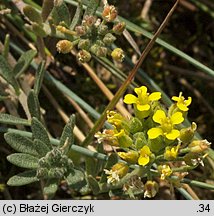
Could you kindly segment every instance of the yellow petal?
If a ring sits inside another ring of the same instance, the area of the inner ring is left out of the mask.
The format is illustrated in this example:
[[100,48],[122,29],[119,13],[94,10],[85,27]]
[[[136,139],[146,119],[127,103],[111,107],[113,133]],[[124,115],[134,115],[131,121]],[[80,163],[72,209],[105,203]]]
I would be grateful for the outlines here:
[[149,96],[149,101],[156,101],[160,99],[161,97],[161,93],[159,92],[153,92],[155,93],[151,93]]
[[135,91],[137,95],[145,95],[147,92],[147,87],[146,86],[142,86],[138,88],[135,88],[134,91]]
[[149,129],[147,133],[149,138],[150,139],[154,139],[163,134],[163,132],[161,128],[152,128],[150,129]]
[[147,146],[143,146],[140,151],[141,156],[150,155],[151,155],[151,152],[149,147]]
[[126,96],[125,94],[124,101],[123,99],[124,103],[128,104],[132,104],[137,102],[137,97],[131,94],[127,94]]
[[154,115],[153,118],[153,120],[157,123],[161,124],[162,122],[166,117],[166,115],[164,111],[162,110],[157,110]]
[[171,121],[173,125],[179,124],[183,122],[184,120],[184,119],[181,112],[178,112],[174,113],[171,117]]
[[179,97],[175,96],[173,96],[172,99],[174,101],[179,101],[181,99]]
[[191,97],[187,97],[189,98],[185,101],[187,107],[188,106],[191,104],[192,101],[192,98]]
[[138,104],[136,105],[138,110],[141,111],[148,111],[150,109],[150,105],[148,104],[142,105]]
[[147,156],[148,157],[144,157],[140,156],[138,160],[138,164],[144,166],[149,163],[150,158]]
[[170,140],[174,140],[179,137],[180,133],[178,130],[173,129],[170,133],[166,134],[166,138]]
[[187,106],[186,104],[185,106],[185,104],[181,102],[180,104],[178,101],[177,106],[178,108],[183,111],[188,111],[189,110]]

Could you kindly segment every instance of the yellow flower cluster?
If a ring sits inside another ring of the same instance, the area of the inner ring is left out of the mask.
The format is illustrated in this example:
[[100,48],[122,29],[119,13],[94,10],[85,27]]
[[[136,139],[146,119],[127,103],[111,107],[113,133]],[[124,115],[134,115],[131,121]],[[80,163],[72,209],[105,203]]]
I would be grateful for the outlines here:
[[[104,130],[103,133],[99,132],[95,135],[99,142],[108,145],[115,146],[118,157],[124,161],[115,164],[110,171],[106,171],[107,178],[109,184],[113,183],[120,182],[121,178],[125,177],[129,169],[128,168],[138,165],[144,171],[139,173],[139,177],[147,177],[148,180],[144,188],[144,197],[152,197],[156,194],[158,189],[157,176],[159,176],[159,181],[171,181],[170,177],[178,172],[178,170],[185,176],[187,167],[192,169],[201,163],[207,154],[206,151],[209,147],[210,143],[205,140],[195,140],[194,135],[197,127],[194,121],[190,127],[185,127],[181,124],[185,121],[189,107],[192,101],[191,96],[186,99],[184,98],[181,92],[178,97],[173,95],[172,99],[175,103],[173,104],[167,109],[160,103],[161,93],[157,92],[149,93],[146,86],[142,86],[134,89],[136,95],[130,94],[125,95],[124,100],[125,104],[134,104],[134,117],[127,119],[120,114],[114,111],[108,111],[107,116],[107,121],[111,124],[113,128]],[[114,174],[120,172],[122,166],[124,171],[123,174],[118,175]],[[154,171],[154,167],[157,167],[156,171]]]

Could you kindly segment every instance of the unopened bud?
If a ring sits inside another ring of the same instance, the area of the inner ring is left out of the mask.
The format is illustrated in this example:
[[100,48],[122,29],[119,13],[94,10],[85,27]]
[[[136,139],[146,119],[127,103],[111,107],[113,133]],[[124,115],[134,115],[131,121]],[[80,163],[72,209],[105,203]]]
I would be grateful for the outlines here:
[[104,36],[103,41],[106,45],[111,45],[116,39],[116,38],[113,34],[109,33],[108,33]]
[[147,142],[148,142],[144,133],[142,132],[137,132],[139,133],[135,133],[133,136],[134,140],[134,143],[136,147],[138,150],[142,148],[143,146],[147,144]]
[[87,15],[85,15],[84,18],[83,23],[89,27],[95,24],[95,23],[97,19],[95,16]]
[[154,181],[147,181],[145,185],[144,186],[144,197],[153,198],[157,193],[159,189],[158,183]]
[[119,177],[120,178],[124,177],[128,172],[129,167],[124,163],[118,163],[114,165],[111,170],[114,172],[118,172],[117,173]]
[[180,131],[180,135],[179,139],[183,142],[181,143],[187,144],[192,140],[194,136],[194,132],[196,131],[197,127],[196,123],[194,121],[191,126],[191,127],[181,129]]
[[121,62],[124,60],[125,54],[124,56],[124,51],[120,48],[116,48],[112,51],[111,55],[114,60]]
[[190,143],[188,147],[190,150],[190,152],[195,153],[201,153],[208,149],[211,144],[211,143],[206,140],[194,140],[194,141]]
[[57,50],[60,54],[61,53],[65,54],[70,52],[73,48],[73,43],[71,41],[65,40],[60,40],[56,45]]
[[103,35],[107,34],[108,30],[108,26],[106,25],[101,24],[98,29],[98,34]]
[[82,36],[86,34],[86,27],[84,26],[77,26],[76,25],[75,30],[78,36]]
[[120,155],[118,156],[127,162],[129,163],[136,164],[138,160],[139,156],[138,152],[134,151],[130,151],[126,152],[119,152],[116,154]]
[[81,62],[83,63],[88,62],[90,61],[91,57],[91,55],[88,51],[84,50],[80,50],[77,55],[77,59]]
[[130,133],[134,134],[138,132],[142,131],[142,123],[138,118],[134,117],[130,120]]
[[126,26],[125,22],[120,22],[116,24],[113,26],[113,32],[118,35],[121,35],[123,32]]
[[117,16],[117,12],[116,8],[112,5],[109,5],[105,7],[102,13],[102,15],[103,19],[107,21],[108,22],[112,22]]
[[78,47],[79,49],[88,50],[90,46],[90,40],[88,39],[80,39],[79,44],[78,42]]
[[125,133],[124,129],[120,129],[122,130],[118,133],[114,135],[114,136],[118,138],[119,146],[124,148],[128,148],[129,147],[133,144],[133,140]]

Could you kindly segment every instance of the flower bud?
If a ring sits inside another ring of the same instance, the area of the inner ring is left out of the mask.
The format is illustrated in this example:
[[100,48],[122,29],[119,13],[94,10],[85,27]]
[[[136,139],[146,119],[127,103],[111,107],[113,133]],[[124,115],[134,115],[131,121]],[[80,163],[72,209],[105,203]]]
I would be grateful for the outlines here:
[[76,25],[75,30],[78,36],[82,36],[86,34],[86,27],[84,26],[77,26]]
[[85,15],[84,18],[83,23],[89,27],[90,27],[95,24],[95,23],[97,19],[95,16],[87,15]]
[[151,180],[147,181],[145,185],[144,186],[144,199],[145,197],[152,198],[157,194],[157,193],[159,189],[158,183],[154,181],[149,181]]
[[139,155],[138,152],[134,151],[130,151],[126,152],[119,152],[116,154],[120,155],[118,156],[127,162],[132,164],[136,164],[138,160]]
[[208,149],[211,144],[211,143],[206,140],[194,140],[194,141],[190,143],[188,147],[190,151],[190,152],[195,153],[203,153],[204,151]]
[[182,142],[182,143],[187,144],[192,140],[194,136],[194,132],[196,131],[197,127],[196,123],[194,122],[193,121],[191,127],[181,129],[180,132],[180,137],[179,137]]
[[73,43],[71,41],[65,40],[60,40],[56,45],[57,50],[60,54],[61,53],[65,54],[70,52],[73,48]]
[[92,53],[94,53],[96,56],[101,57],[105,57],[106,56],[108,51],[106,47],[100,46],[98,44],[94,44],[90,49]]
[[134,140],[134,145],[135,143],[136,149],[140,150],[138,149],[140,149],[145,145],[146,145],[148,141],[147,140],[145,134],[142,132],[138,132],[137,134],[136,132],[133,136]]
[[114,28],[112,29],[115,34],[120,35],[122,34],[126,26],[125,22],[120,22],[116,24],[112,27]]
[[118,133],[114,135],[114,136],[118,138],[119,146],[124,148],[128,148],[129,147],[133,144],[133,140],[125,133],[124,129],[120,129],[122,130]]
[[79,49],[88,50],[90,46],[90,40],[88,39],[80,39],[79,44],[78,42],[78,47]]
[[128,172],[129,167],[124,163],[118,162],[120,163],[115,164],[111,169],[113,172],[117,172],[117,173],[119,177],[120,178],[124,177]]
[[102,13],[102,15],[103,19],[107,21],[108,22],[112,22],[117,16],[117,12],[116,8],[112,5],[109,5],[105,7]]
[[124,56],[124,51],[120,48],[116,48],[112,51],[111,55],[114,60],[121,62],[124,60],[125,54]]
[[134,134],[141,131],[142,129],[142,123],[138,118],[134,117],[130,120],[130,133]]
[[83,63],[88,62],[90,61],[91,57],[91,55],[88,51],[84,50],[80,50],[77,55],[77,59],[81,62]]
[[104,43],[109,46],[110,45],[116,40],[116,38],[113,34],[109,33],[108,33],[104,36],[103,41]]
[[180,149],[180,144],[178,145],[173,147],[167,146],[164,153],[164,159],[169,160],[173,160],[177,158],[179,147]]
[[101,24],[98,29],[98,34],[100,35],[104,35],[108,33],[108,26],[106,25]]

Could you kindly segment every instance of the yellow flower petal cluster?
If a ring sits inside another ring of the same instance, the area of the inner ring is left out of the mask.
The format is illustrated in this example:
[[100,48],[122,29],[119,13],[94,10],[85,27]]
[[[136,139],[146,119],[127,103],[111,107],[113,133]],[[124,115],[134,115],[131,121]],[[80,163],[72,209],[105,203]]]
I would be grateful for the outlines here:
[[151,94],[147,93],[147,88],[146,86],[142,86],[138,88],[135,88],[134,90],[138,97],[134,96],[135,95],[129,94],[125,95],[124,102],[124,103],[129,104],[136,104],[136,106],[137,110],[142,111],[147,111],[149,110],[151,106],[150,107],[150,102],[154,101],[158,101],[161,97],[161,93],[160,92],[156,92],[152,93]]
[[162,110],[157,110],[154,115],[153,118],[154,122],[160,124],[160,127],[153,128],[149,129],[147,133],[149,138],[150,139],[154,139],[160,136],[164,136],[168,139],[170,140],[174,140],[179,137],[180,133],[180,131],[176,129],[174,129],[174,126],[183,122],[184,120],[184,119],[181,112],[177,112],[172,115],[171,117],[167,117],[164,111]]
[[140,157],[138,159],[138,164],[144,166],[148,164],[150,160],[150,157],[152,153],[150,150],[151,149],[147,146],[143,146],[140,151]]
[[172,160],[177,158],[179,147],[180,149],[180,143],[179,145],[172,147],[168,147],[170,146],[166,147],[164,155],[164,158],[167,160]]
[[191,96],[190,98],[189,96],[187,100],[185,100],[185,99],[182,95],[182,91],[179,95],[179,97],[175,96],[172,97],[172,100],[177,102],[176,106],[177,104],[177,106],[180,110],[185,112],[189,110],[188,106],[191,104],[192,100]]

